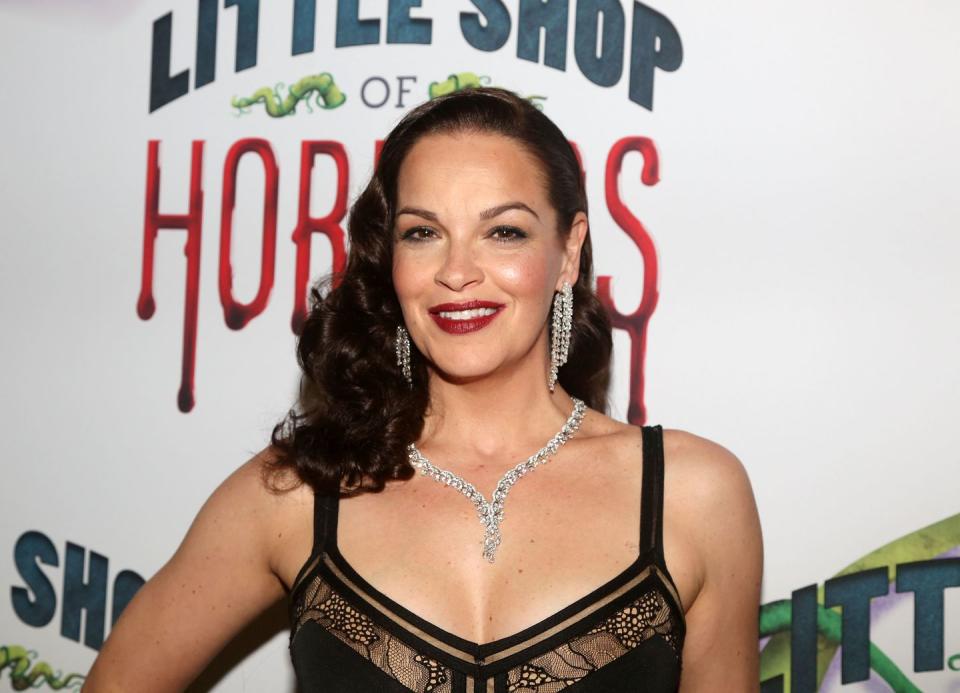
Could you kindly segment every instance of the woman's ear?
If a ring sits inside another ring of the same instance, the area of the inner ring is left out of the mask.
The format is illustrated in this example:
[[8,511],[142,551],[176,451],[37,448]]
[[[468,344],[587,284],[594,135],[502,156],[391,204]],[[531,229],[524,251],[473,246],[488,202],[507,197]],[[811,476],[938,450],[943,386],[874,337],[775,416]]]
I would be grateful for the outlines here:
[[571,285],[575,285],[579,276],[580,258],[581,250],[589,228],[589,222],[585,213],[580,211],[575,214],[570,230],[564,242],[564,257],[560,280],[561,284],[564,280],[568,281]]

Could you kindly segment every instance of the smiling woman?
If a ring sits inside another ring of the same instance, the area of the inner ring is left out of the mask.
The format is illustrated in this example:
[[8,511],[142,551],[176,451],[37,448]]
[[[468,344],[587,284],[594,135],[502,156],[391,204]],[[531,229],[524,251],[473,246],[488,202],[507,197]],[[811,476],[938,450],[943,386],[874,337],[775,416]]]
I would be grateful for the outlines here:
[[191,680],[235,632],[279,596],[289,600],[291,658],[303,691],[646,691],[758,691],[757,619],[762,551],[759,523],[749,481],[737,457],[715,443],[683,431],[624,424],[605,415],[612,340],[609,318],[594,294],[587,200],[577,157],[563,134],[541,111],[509,91],[483,86],[434,99],[409,112],[386,138],[372,179],[353,205],[349,222],[350,254],[345,271],[323,291],[318,285],[297,349],[304,376],[299,404],[273,431],[271,444],[229,477],[205,504],[173,559],[135,597],[108,639],[84,690],[178,690]]
[[[577,281],[579,252],[586,235],[586,217],[582,209],[575,214],[572,226],[560,231],[539,174],[537,160],[508,136],[478,132],[424,135],[410,150],[400,167],[392,278],[405,323],[421,355],[433,365],[441,381],[481,376],[521,362],[534,344],[543,370],[547,369],[546,320],[555,291]],[[453,162],[445,154],[451,151],[460,152]],[[609,326],[601,324],[600,329],[609,335]],[[495,204],[512,196],[518,200]]]

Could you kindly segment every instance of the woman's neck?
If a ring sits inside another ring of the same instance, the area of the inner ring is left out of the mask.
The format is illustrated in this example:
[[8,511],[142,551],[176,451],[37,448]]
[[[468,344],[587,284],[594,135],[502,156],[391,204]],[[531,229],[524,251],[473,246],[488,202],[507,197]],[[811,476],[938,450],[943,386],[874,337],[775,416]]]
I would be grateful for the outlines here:
[[419,447],[438,451],[446,457],[452,452],[459,459],[511,456],[528,449],[532,452],[546,443],[562,426],[573,410],[573,401],[559,384],[551,394],[544,378],[519,377],[515,374],[503,374],[465,383],[451,383],[434,374],[431,378],[430,402]]

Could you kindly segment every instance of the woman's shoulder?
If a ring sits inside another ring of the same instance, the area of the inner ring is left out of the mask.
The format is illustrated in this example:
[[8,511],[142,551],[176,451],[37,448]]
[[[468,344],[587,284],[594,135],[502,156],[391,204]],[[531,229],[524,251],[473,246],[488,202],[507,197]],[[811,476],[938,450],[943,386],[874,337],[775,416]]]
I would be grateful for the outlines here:
[[[761,526],[753,489],[745,466],[734,453],[718,442],[685,430],[664,428],[664,525],[668,526],[690,546],[696,558],[697,571],[705,581],[721,585],[733,575],[737,575],[745,587],[752,589],[759,582],[763,557]],[[729,589],[740,589],[739,585]]]
[[224,510],[219,515],[223,520],[254,534],[260,538],[269,555],[271,547],[277,544],[272,538],[301,523],[306,508],[313,508],[313,490],[292,468],[278,463],[281,458],[279,451],[269,445],[248,457],[228,474],[208,498],[205,505]]
[[[705,531],[722,516],[730,523],[739,522],[740,526],[729,526],[728,531],[735,533],[749,526],[756,513],[756,505],[751,483],[745,466],[733,452],[718,442],[686,430],[661,426],[663,447],[665,508],[671,516],[672,522],[684,525],[692,536],[704,537]],[[642,426],[621,422],[601,414],[593,420],[592,435],[603,439],[621,455],[642,459]],[[731,513],[731,508],[740,508],[740,513]]]
[[717,654],[727,667],[738,667],[727,671],[741,671],[740,661],[753,672],[757,670],[755,645],[758,635],[757,613],[763,569],[763,544],[760,520],[751,484],[745,466],[733,452],[714,440],[681,429],[664,429],[664,532],[670,532],[671,542],[665,541],[667,563],[684,569],[692,588],[686,600],[687,635],[683,653],[684,661],[695,662],[696,668],[715,676],[726,671],[711,664]]
[[[734,453],[721,444],[710,439],[685,430],[661,426],[665,473],[673,477],[673,481],[682,481],[684,486],[697,487],[715,492],[722,486],[733,496],[742,496],[749,488],[749,479],[744,465]],[[643,426],[622,422],[603,414],[594,415],[589,436],[599,438],[622,448],[635,449],[638,455],[642,449],[643,428],[655,428],[655,423]]]
[[[274,564],[279,547],[290,543],[286,538],[295,529],[302,488],[275,491],[266,480],[271,455],[268,449],[253,455],[233,469],[211,492],[195,516],[173,556],[137,592],[111,630],[87,678],[84,690],[185,690],[221,648],[268,607],[284,597],[285,589]],[[300,546],[310,543],[301,530]],[[183,642],[192,643],[184,652]]]
[[245,505],[252,507],[263,504],[279,504],[290,503],[304,494],[312,494],[309,485],[301,480],[295,469],[281,463],[282,455],[274,446],[269,445],[250,455],[225,477],[214,493],[230,496],[232,501],[245,501]]
[[[689,431],[661,426],[664,464],[663,489],[663,537],[667,563],[683,592],[688,618],[724,621],[724,609],[744,610],[754,616],[762,570],[763,550],[760,522],[752,487],[745,466],[736,454],[720,443]],[[603,441],[603,452],[625,461],[627,466],[618,466],[617,472],[624,473],[643,459],[643,427],[598,415],[593,418],[588,434]]]
[[687,491],[724,497],[730,500],[745,500],[747,495],[752,497],[748,475],[744,464],[733,452],[723,445],[706,437],[681,429],[663,428],[663,442],[665,467],[676,481],[682,481]]

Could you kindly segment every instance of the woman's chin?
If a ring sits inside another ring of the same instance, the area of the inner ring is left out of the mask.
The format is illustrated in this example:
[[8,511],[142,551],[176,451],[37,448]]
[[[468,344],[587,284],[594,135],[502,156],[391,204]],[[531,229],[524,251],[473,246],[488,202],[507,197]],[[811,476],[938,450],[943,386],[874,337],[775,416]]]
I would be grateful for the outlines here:
[[435,375],[445,382],[459,385],[463,385],[475,383],[490,379],[496,379],[498,375],[502,375],[507,369],[502,366],[496,366],[489,364],[479,364],[471,365],[461,363],[452,364],[447,369],[435,364],[432,369]]
[[437,369],[434,371],[438,377],[445,382],[458,385],[465,385],[484,381],[496,375],[496,371],[485,370],[467,371],[460,369],[453,371]]
[[495,382],[501,382],[505,379],[521,377],[521,372],[527,370],[519,368],[520,364],[513,362],[492,364],[488,363],[465,364],[461,362],[456,364],[451,364],[445,369],[442,364],[434,363],[431,367],[431,371],[444,382],[457,385],[477,384],[484,381]]

